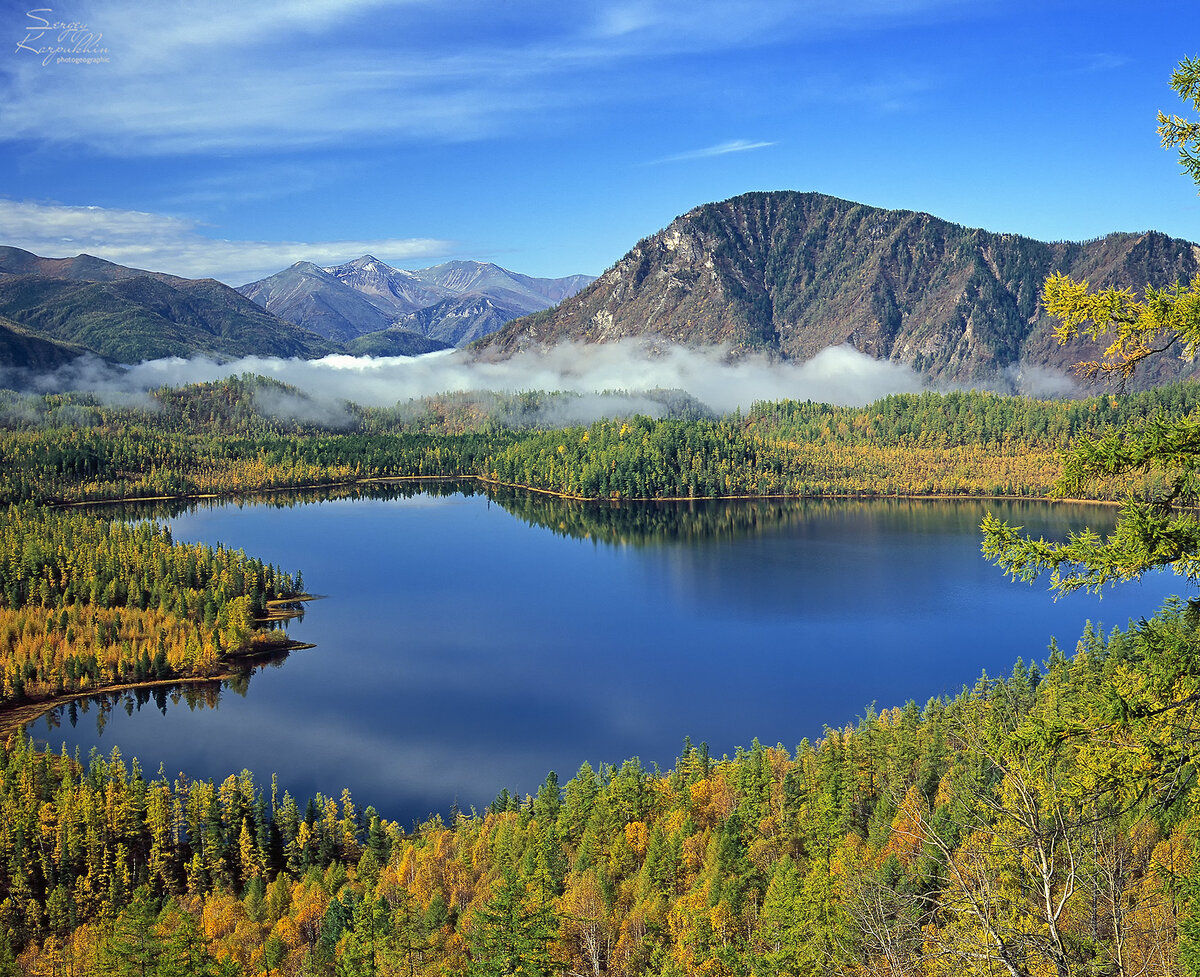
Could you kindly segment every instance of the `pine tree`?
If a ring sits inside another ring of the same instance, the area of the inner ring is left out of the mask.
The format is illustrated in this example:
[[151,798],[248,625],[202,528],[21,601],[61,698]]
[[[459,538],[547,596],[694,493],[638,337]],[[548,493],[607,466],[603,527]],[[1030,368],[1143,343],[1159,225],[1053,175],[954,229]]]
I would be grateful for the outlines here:
[[469,938],[471,954],[470,977],[507,977],[519,974],[523,977],[545,977],[562,971],[562,966],[554,957],[553,946],[558,934],[558,920],[544,895],[539,893],[529,894],[525,885],[513,870],[509,869],[502,874],[491,898],[475,915]]

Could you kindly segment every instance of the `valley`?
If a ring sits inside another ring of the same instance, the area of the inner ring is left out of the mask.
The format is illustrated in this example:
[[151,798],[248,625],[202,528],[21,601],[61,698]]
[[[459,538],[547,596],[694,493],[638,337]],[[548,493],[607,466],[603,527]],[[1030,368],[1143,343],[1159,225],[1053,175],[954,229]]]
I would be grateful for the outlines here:
[[1200,32],[1200,5],[1175,3],[699,2],[256,4],[70,0],[69,6],[9,11],[0,92],[0,977],[1200,977],[1200,57],[1180,57],[1179,40]]

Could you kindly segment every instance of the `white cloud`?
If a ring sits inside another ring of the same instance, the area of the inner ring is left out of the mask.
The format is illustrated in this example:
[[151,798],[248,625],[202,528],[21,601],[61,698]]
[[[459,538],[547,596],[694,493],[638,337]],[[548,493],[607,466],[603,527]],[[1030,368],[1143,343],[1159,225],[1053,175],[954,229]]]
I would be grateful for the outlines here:
[[187,277],[214,277],[236,286],[270,275],[301,259],[332,265],[370,252],[388,263],[411,262],[445,256],[453,251],[453,242],[424,238],[324,241],[232,241],[205,236],[202,226],[192,221],[166,215],[92,206],[78,206],[0,199],[0,226],[4,244],[49,257],[70,257],[84,252],[120,264]]
[[540,2],[515,5],[469,0],[451,4],[373,0],[317,3],[288,0],[250,4],[229,1],[147,4],[138,0],[77,0],[69,15],[102,36],[110,62],[96,65],[44,65],[26,51],[9,52],[0,73],[0,138],[89,146],[118,156],[249,150],[257,151],[384,141],[477,139],[521,125],[548,124],[587,103],[645,97],[636,78],[621,70],[633,63],[797,40],[966,9],[952,0],[867,0],[781,4],[774,0],[663,0],[635,3],[595,0],[569,5]]
[[[929,389],[928,381],[903,364],[877,360],[848,346],[827,348],[806,362],[778,360],[762,355],[747,355],[731,361],[727,347],[692,348],[646,340],[629,339],[607,344],[562,343],[547,350],[527,350],[503,361],[480,360],[464,349],[414,357],[356,357],[337,354],[314,360],[247,357],[221,364],[204,357],[159,359],[128,367],[110,366],[93,357],[86,357],[37,378],[0,371],[0,386],[47,392],[69,390],[95,391],[125,403],[143,403],[146,391],[250,373],[270,377],[297,388],[305,396],[271,395],[258,406],[266,413],[337,425],[346,419],[344,400],[367,406],[389,406],[443,393],[476,391],[485,407],[489,400],[482,392],[559,391],[581,396],[544,403],[535,422],[550,426],[586,424],[600,417],[639,415],[662,416],[664,403],[640,394],[656,390],[683,390],[718,414],[748,410],[755,401],[800,400],[861,407],[893,393],[913,393]],[[1016,364],[972,386],[979,389],[1037,397],[1078,396],[1079,390],[1068,375],[1037,365]],[[941,389],[966,389],[955,383]]]
[[725,142],[700,149],[691,150],[661,158],[653,161],[654,163],[677,162],[751,151],[774,146],[774,142],[738,139]]
[[803,3],[782,3],[774,0],[651,0],[612,0],[585,5],[592,13],[591,19],[584,19],[585,36],[623,44],[625,48],[668,53],[724,49],[747,45],[761,45],[781,39],[870,29],[919,18],[957,16],[971,10],[962,0],[807,0]]

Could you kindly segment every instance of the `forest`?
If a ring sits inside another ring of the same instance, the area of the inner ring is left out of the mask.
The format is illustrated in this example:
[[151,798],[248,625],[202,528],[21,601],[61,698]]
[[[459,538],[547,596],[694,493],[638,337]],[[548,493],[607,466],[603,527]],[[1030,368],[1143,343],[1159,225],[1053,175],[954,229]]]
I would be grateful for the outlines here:
[[[1200,611],[1180,601],[1126,631],[1086,631],[1070,656],[1054,646],[1042,666],[1023,663],[956,696],[875,711],[810,743],[749,746],[722,758],[686,741],[672,770],[646,769],[637,759],[548,779],[529,795],[503,793],[487,808],[404,828],[349,796],[297,799],[245,771],[216,783],[145,771],[120,755],[45,753],[16,733],[0,756],[0,976],[79,974],[536,974],[689,975],[1188,974],[1200,964],[1200,888],[1191,755],[1200,684],[1194,658]],[[898,395],[861,409],[795,402],[757,404],[743,416],[705,418],[686,400],[665,396],[664,418],[634,416],[557,429],[528,422],[561,395],[447,396],[385,410],[342,405],[334,423],[266,409],[305,395],[258,377],[153,392],[150,405],[112,406],[83,395],[6,396],[0,443],[0,657],[3,705],[225,673],[245,650],[286,640],[281,632],[255,629],[271,601],[297,599],[303,579],[233,550],[178,543],[155,519],[195,496],[231,494],[288,502],[287,487],[339,494],[483,490],[523,520],[579,537],[648,543],[673,530],[678,509],[627,500],[733,497],[705,510],[704,531],[736,536],[776,505],[769,496],[811,496],[817,506],[845,497],[920,494],[1044,497],[1063,492],[1068,448],[1191,418],[1200,387],[1184,384],[1129,396],[1042,402],[977,393]],[[1093,499],[1172,490],[1170,469],[1128,465],[1086,484]],[[145,498],[120,519],[81,501]],[[550,518],[536,491],[580,497]]]
[[[1053,646],[1043,667],[1018,662],[1006,678],[985,677],[959,695],[875,712],[812,743],[750,747],[719,759],[687,741],[671,771],[644,768],[637,760],[595,769],[585,764],[564,784],[552,773],[532,796],[501,795],[487,808],[401,830],[349,796],[298,801],[244,772],[217,784],[148,773],[119,755],[77,757],[36,751],[19,736],[10,741],[0,765],[0,888],[0,972],[8,974],[787,974],[1170,974],[1192,972],[1200,934],[1191,763],[1195,742],[1197,612],[1179,601],[1128,631],[1085,632],[1070,657]],[[1193,702],[1184,712],[1169,707],[1181,696]]]
[[[246,376],[151,393],[142,406],[111,406],[90,395],[0,396],[0,503],[66,503],[249,493],[346,484],[369,478],[464,477],[596,500],[772,496],[813,497],[939,496],[1048,497],[1062,471],[1062,453],[1067,445],[1161,418],[1180,419],[1200,404],[1195,384],[1178,384],[1120,398],[1107,395],[1076,401],[1041,401],[977,392],[891,396],[861,409],[796,402],[756,403],[747,414],[718,419],[699,417],[693,401],[661,392],[664,417],[637,415],[559,428],[526,425],[568,395],[527,392],[500,399],[471,394],[431,398],[394,408],[365,408],[352,404],[324,405],[276,381]],[[1115,501],[1132,490],[1150,490],[1155,483],[1105,476],[1081,488],[1086,498]]]

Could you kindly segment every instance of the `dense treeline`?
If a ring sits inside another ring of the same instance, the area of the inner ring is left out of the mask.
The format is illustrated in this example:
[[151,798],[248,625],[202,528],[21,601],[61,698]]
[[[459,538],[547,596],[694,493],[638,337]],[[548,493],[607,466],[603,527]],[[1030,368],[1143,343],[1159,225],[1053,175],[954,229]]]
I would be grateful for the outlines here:
[[252,615],[262,615],[269,600],[297,593],[297,582],[288,574],[228,547],[177,543],[167,528],[147,522],[132,525],[79,512],[63,512],[23,505],[0,512],[0,577],[7,606],[15,608],[29,603],[56,608],[77,604],[111,607],[159,608],[170,613],[212,622],[232,600],[243,598]]
[[[757,403],[745,417],[707,420],[690,400],[661,392],[649,402],[660,404],[669,416],[653,419],[644,415],[559,428],[530,427],[531,418],[572,417],[567,396],[527,393],[482,402],[478,395],[445,396],[388,409],[322,404],[278,383],[249,377],[154,392],[142,406],[111,406],[77,394],[0,402],[0,502],[63,502],[232,493],[337,485],[364,478],[475,476],[585,498],[682,498],[732,496],[956,495],[1045,497],[1061,471],[1061,452],[1070,439],[1099,436],[1128,420],[1183,416],[1200,406],[1200,385],[1177,385],[1124,398],[1098,397],[1082,401],[1040,401],[974,392],[891,396],[865,408],[841,408],[804,402]],[[1094,485],[1091,498],[1120,499],[1132,486],[1112,481]]]
[[[494,481],[531,486],[581,498],[634,499],[785,495],[798,497],[908,495],[1047,496],[1060,470],[1059,452],[1052,447],[1015,443],[1000,445],[973,443],[946,446],[849,440],[834,432],[816,441],[793,440],[777,435],[758,435],[754,430],[724,422],[674,422],[637,417],[624,421],[602,421],[585,428],[533,432],[490,456],[483,474]],[[1121,497],[1126,485],[1097,485],[1094,496],[1103,499]]]
[[1196,742],[1194,655],[1200,622],[1195,609],[1174,603],[1153,620],[1106,637],[1088,629],[1070,661],[1055,648],[1043,669],[1018,664],[1006,680],[984,679],[957,697],[875,713],[793,750],[759,745],[720,760],[688,743],[672,771],[648,770],[635,760],[596,770],[585,764],[565,786],[551,773],[535,796],[500,795],[487,811],[404,831],[344,795],[300,804],[242,773],[219,784],[147,776],[116,753],[88,761],[41,753],[17,739],[0,756],[0,932],[0,972],[67,973],[499,974],[519,958],[528,973],[708,975],[1190,974],[1197,930],[1193,748]]
[[151,523],[126,524],[76,512],[60,512],[27,504],[0,511],[0,708],[26,700],[96,690],[115,684],[213,674],[232,656],[248,650],[257,640],[260,648],[277,647],[287,639],[280,631],[255,636],[253,623],[266,613],[268,601],[298,597],[302,581],[235,550],[175,542],[167,529]]
[[814,441],[841,440],[852,443],[946,445],[1019,443],[1062,448],[1077,438],[1096,435],[1104,430],[1147,419],[1161,412],[1171,416],[1183,416],[1200,408],[1200,384],[1176,384],[1138,393],[1115,396],[1098,396],[1082,400],[1043,401],[1022,397],[1009,397],[973,392],[905,394],[890,395],[863,409],[838,407],[825,404],[791,401],[754,404],[746,418],[747,427],[763,426],[777,436]]

